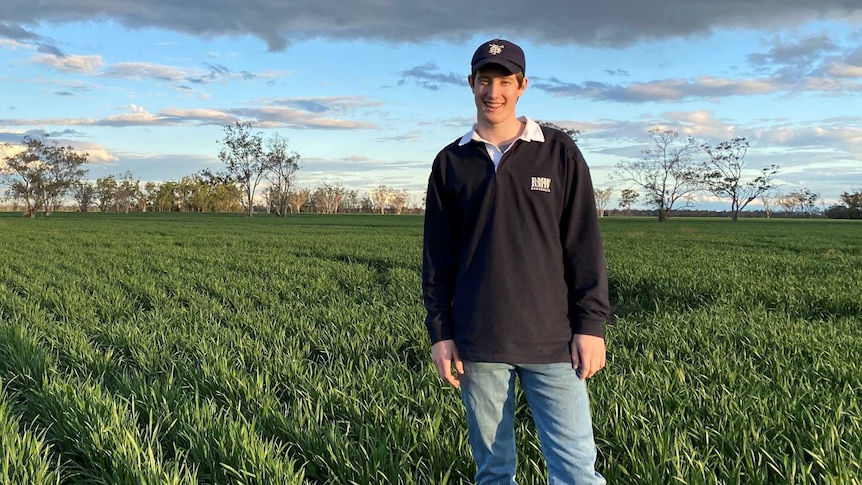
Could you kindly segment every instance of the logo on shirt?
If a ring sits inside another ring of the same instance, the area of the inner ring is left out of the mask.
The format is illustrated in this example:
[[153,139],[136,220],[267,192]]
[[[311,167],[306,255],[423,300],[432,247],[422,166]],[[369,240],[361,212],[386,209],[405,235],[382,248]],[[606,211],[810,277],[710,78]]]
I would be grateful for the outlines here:
[[535,191],[552,192],[550,187],[551,183],[551,178],[541,177],[531,177],[531,190]]

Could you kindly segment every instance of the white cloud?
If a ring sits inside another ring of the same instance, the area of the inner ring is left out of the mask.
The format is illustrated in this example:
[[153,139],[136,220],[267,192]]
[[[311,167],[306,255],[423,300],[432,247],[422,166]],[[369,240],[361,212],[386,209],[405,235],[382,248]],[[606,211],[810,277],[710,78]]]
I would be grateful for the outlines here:
[[34,50],[35,46],[18,42],[12,39],[0,38],[0,48],[7,48],[12,50],[25,49],[30,50]]
[[119,62],[112,65],[100,74],[100,76],[133,79],[154,79],[175,82],[183,80],[190,72],[176,67],[159,64],[141,62]]
[[839,77],[856,78],[862,78],[862,66],[856,66],[844,64],[834,64],[828,68],[828,74]]
[[99,164],[113,163],[117,161],[118,157],[108,149],[103,146],[97,144],[77,141],[69,141],[67,144],[71,146],[77,151],[89,154],[88,155],[88,163]]
[[97,71],[105,64],[103,58],[98,55],[81,56],[79,55],[69,55],[61,56],[50,54],[38,54],[33,57],[34,62],[52,67],[62,72],[77,72],[92,73]]

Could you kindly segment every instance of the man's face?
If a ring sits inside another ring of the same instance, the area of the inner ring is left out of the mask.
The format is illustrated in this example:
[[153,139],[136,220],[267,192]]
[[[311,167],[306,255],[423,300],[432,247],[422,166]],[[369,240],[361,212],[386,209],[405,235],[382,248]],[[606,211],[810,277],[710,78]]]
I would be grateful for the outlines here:
[[480,124],[497,125],[507,122],[516,117],[515,112],[516,103],[527,87],[527,79],[523,79],[520,86],[516,75],[511,73],[503,67],[493,64],[489,64],[470,77],[468,81],[472,89],[477,110],[477,120]]

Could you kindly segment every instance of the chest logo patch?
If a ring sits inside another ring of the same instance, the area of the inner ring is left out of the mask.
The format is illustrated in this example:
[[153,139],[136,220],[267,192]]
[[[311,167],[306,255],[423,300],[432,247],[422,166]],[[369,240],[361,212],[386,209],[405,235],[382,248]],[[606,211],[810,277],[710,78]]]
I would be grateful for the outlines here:
[[531,177],[531,191],[551,192],[551,179],[546,177]]

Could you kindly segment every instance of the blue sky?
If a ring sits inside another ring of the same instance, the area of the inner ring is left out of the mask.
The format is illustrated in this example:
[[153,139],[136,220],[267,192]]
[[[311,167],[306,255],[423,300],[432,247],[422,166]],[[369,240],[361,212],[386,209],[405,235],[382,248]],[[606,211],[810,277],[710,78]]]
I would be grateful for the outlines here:
[[[476,112],[466,80],[471,54],[481,42],[500,36],[517,42],[526,50],[529,85],[517,113],[581,130],[579,141],[598,187],[626,187],[611,178],[617,161],[637,158],[648,145],[650,128],[670,128],[712,144],[742,135],[752,142],[748,157],[752,173],[769,164],[779,164],[782,193],[806,187],[833,203],[843,191],[862,189],[862,3],[838,0],[816,2],[758,1],[609,0],[600,4],[555,0],[540,2],[541,9],[510,0],[466,2],[443,0],[432,4],[327,0],[286,2],[258,0],[228,5],[199,1],[58,1],[0,0],[0,141],[15,143],[24,135],[43,133],[90,153],[89,177],[130,172],[142,180],[175,180],[206,168],[221,169],[217,156],[223,126],[237,120],[248,121],[265,133],[280,133],[303,158],[298,184],[312,187],[322,180],[365,191],[381,184],[408,189],[420,201],[436,151],[470,129]],[[725,206],[704,199],[698,204],[712,209]]]

